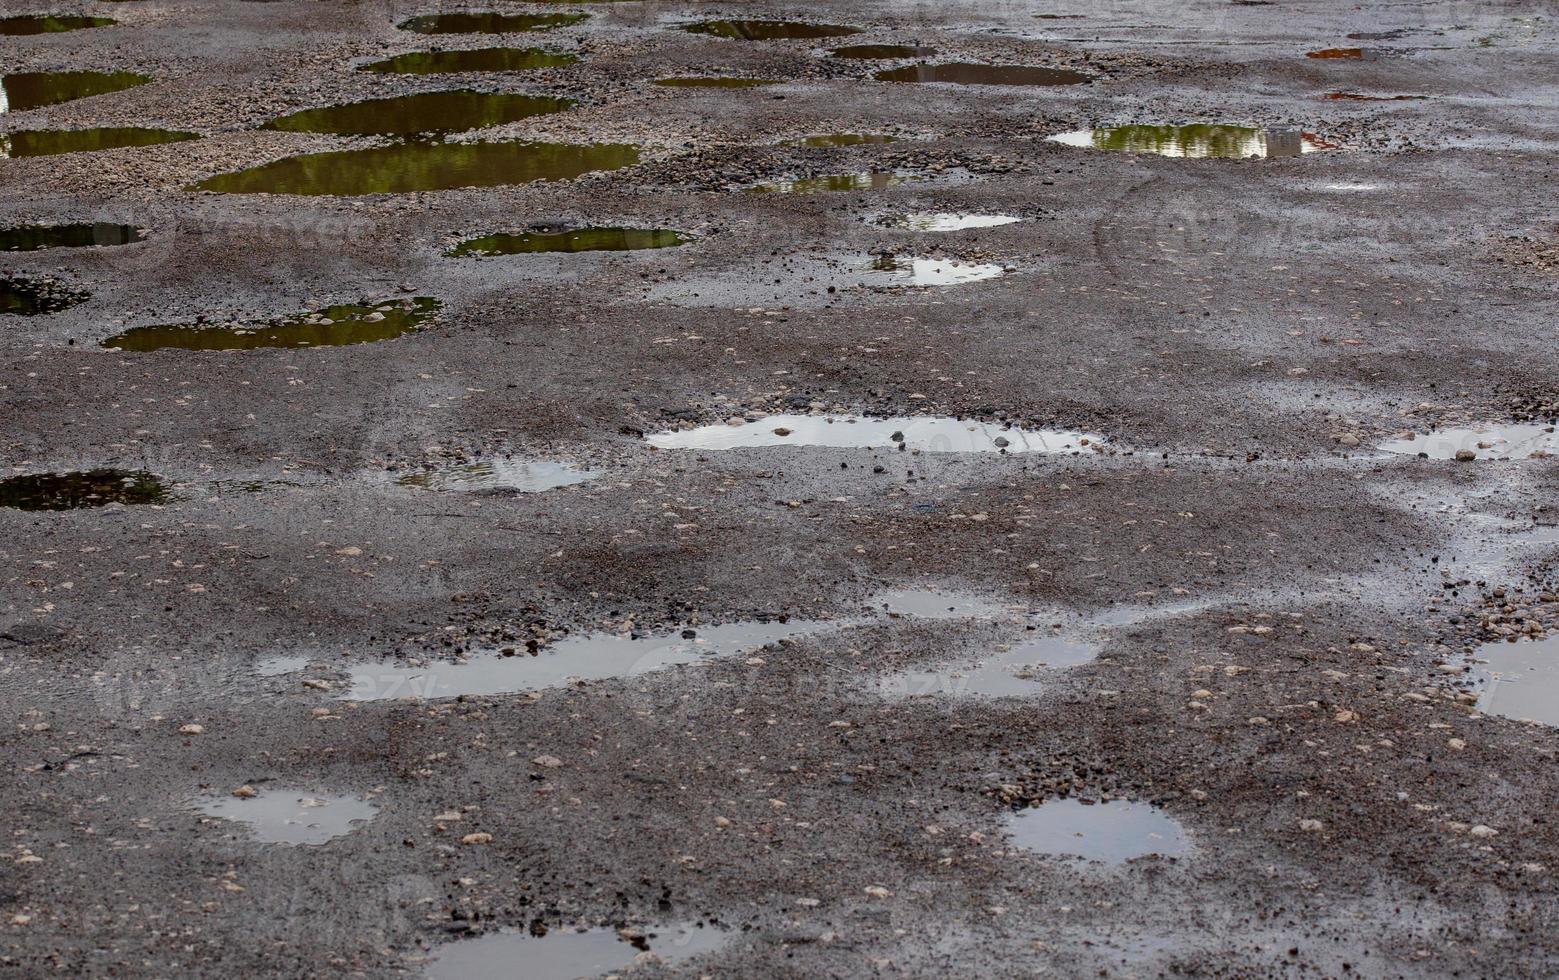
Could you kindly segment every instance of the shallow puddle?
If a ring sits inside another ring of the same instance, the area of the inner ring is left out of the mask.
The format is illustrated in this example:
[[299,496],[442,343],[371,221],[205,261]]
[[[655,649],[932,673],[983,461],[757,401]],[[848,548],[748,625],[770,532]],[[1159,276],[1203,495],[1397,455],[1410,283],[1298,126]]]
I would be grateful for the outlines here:
[[271,130],[359,135],[402,135],[449,133],[491,127],[531,117],[564,111],[577,104],[569,99],[455,90],[423,93],[305,110],[272,120],[260,128]]
[[548,14],[506,14],[491,12],[462,12],[417,16],[397,24],[398,29],[424,34],[459,34],[474,33],[493,34],[516,33],[550,30],[579,23],[590,17],[584,13]]
[[638,147],[619,144],[567,144],[502,141],[498,142],[418,142],[356,150],[334,151],[285,158],[242,171],[214,176],[195,185],[195,189],[231,193],[259,193],[351,196],[384,193],[403,193],[465,187],[484,187],[573,178],[586,173],[619,169],[639,162]]
[[256,665],[255,671],[258,676],[265,677],[283,676],[300,672],[306,668],[312,662],[312,658],[305,656],[284,656],[263,660]]
[[318,312],[263,322],[194,323],[135,327],[102,341],[102,346],[125,351],[144,352],[166,349],[214,351],[339,346],[388,340],[414,331],[441,308],[438,300],[427,297],[404,300],[392,300],[374,304],[345,304],[328,307]]
[[688,76],[684,77],[666,77],[653,80],[652,84],[663,87],[686,88],[705,88],[744,89],[779,84],[778,80],[748,78],[728,76]]
[[923,587],[887,590],[873,595],[865,604],[874,613],[883,614],[891,618],[909,618],[938,620],[975,618],[988,619],[1005,615],[1009,610],[992,600],[974,594]]
[[0,18],[0,36],[17,36],[64,32],[82,29],[108,26],[116,23],[112,18],[68,15],[53,15],[51,16],[13,16]]
[[119,246],[142,241],[146,236],[136,226],[98,222],[55,225],[26,225],[0,229],[0,251],[36,251],[54,248],[93,247]]
[[946,417],[871,418],[859,416],[821,416],[780,414],[737,426],[722,423],[685,430],[659,432],[646,437],[648,444],[663,449],[687,449],[705,451],[793,446],[802,447],[901,449],[931,453],[987,452],[994,453],[1073,453],[1104,440],[1100,436],[1078,432],[1045,429],[1031,430]]
[[820,148],[831,148],[892,143],[899,141],[899,137],[883,134],[836,133],[814,135],[790,142],[786,145]]
[[583,470],[569,464],[547,461],[525,461],[502,458],[494,458],[458,466],[424,470],[399,476],[395,481],[398,485],[426,490],[475,493],[534,493],[584,483],[599,478],[602,474],[597,471]]
[[475,938],[452,941],[440,947],[427,966],[425,976],[430,980],[567,980],[628,972],[642,952],[652,953],[664,966],[673,967],[685,960],[720,949],[729,939],[724,930],[688,923],[638,929],[631,940],[613,928],[553,929],[540,936],[520,931],[491,932]]
[[878,217],[872,222],[883,226],[919,232],[942,232],[997,227],[1023,221],[1021,217],[1010,215],[934,212],[891,214]]
[[114,503],[132,505],[166,503],[170,498],[166,488],[156,476],[146,472],[103,468],[86,471],[34,474],[0,479],[0,506],[32,511],[54,511],[98,507]]
[[1049,137],[1050,141],[1076,147],[1183,158],[1220,158],[1289,157],[1331,148],[1312,134],[1289,130],[1263,130],[1252,127],[1211,124],[1186,125],[1131,125],[1069,132]]
[[1049,855],[1073,856],[1115,865],[1147,855],[1172,856],[1185,853],[1191,845],[1183,827],[1166,814],[1147,804],[1117,800],[1089,805],[1074,799],[1054,799],[1035,807],[1015,811],[1008,820],[1006,829],[1014,844],[1026,850]]
[[0,277],[0,315],[32,316],[59,312],[90,298],[88,293],[72,290],[53,280],[36,280],[17,277]]
[[1549,725],[1559,725],[1559,637],[1550,637],[1543,640],[1489,643],[1479,647],[1473,659],[1484,662],[1471,664],[1471,676],[1481,689],[1476,708],[1482,712],[1514,719],[1534,721]]
[[684,26],[685,31],[725,38],[755,41],[813,39],[843,36],[860,33],[862,29],[848,26],[777,20],[711,20]]
[[1324,97],[1329,100],[1363,101],[1374,102],[1409,101],[1425,100],[1427,96],[1413,95],[1379,96],[1350,92],[1338,91],[1329,93]]
[[378,73],[421,74],[472,72],[502,72],[531,70],[566,66],[578,62],[577,56],[534,48],[485,48],[481,49],[414,52],[359,66],[359,70]]
[[805,194],[880,190],[903,183],[912,178],[905,175],[893,172],[858,172],[802,178],[785,179],[768,182],[747,188],[749,192],[762,193]]
[[1006,271],[1003,266],[989,263],[964,263],[946,260],[883,255],[872,260],[869,265],[869,284],[909,287],[938,287],[970,283],[1002,276]]
[[1390,453],[1422,456],[1437,460],[1523,459],[1559,453],[1559,435],[1552,424],[1511,424],[1510,425],[1439,429],[1426,434],[1410,433],[1404,437],[1382,443],[1379,448]]
[[599,251],[619,251],[653,249],[680,246],[690,240],[675,230],[591,226],[587,227],[552,231],[545,229],[512,234],[497,234],[470,239],[459,244],[447,253],[452,256],[478,255],[483,256],[547,253],[577,253]]
[[0,76],[0,114],[26,110],[70,101],[95,95],[123,90],[151,82],[150,76],[129,72],[64,71],[60,72],[35,72],[13,73]]
[[947,696],[1022,697],[1036,694],[1047,671],[1064,669],[1087,663],[1097,656],[1099,648],[1096,644],[1078,641],[1060,635],[1044,634],[1011,645],[1008,649],[994,652],[977,663],[909,671],[883,679],[879,684],[879,693],[892,697]]
[[354,664],[348,668],[350,688],[340,696],[353,702],[413,697],[427,699],[504,694],[562,686],[573,682],[637,676],[666,668],[753,651],[771,643],[829,628],[832,624],[796,619],[689,627],[675,633],[636,638],[620,634],[597,633],[563,638],[532,654],[522,647],[507,654],[500,650],[474,654],[461,663],[438,661],[417,668],[391,662]]
[[205,799],[198,803],[198,810],[207,815],[247,825],[251,838],[259,842],[299,845],[320,845],[346,834],[375,817],[378,808],[369,802],[345,796],[301,794],[287,791],[265,790],[248,799],[231,796]]
[[1364,48],[1330,48],[1310,51],[1306,53],[1306,57],[1312,59],[1332,60],[1339,59],[1358,59],[1372,61],[1377,60],[1379,55],[1377,50]]
[[830,50],[829,56],[838,58],[868,60],[890,60],[932,57],[937,53],[935,48],[903,45],[878,44],[845,46]]
[[0,159],[30,157],[146,146],[198,139],[200,134],[179,131],[132,127],[100,127],[72,130],[16,130],[0,135]]
[[973,63],[948,63],[908,66],[876,72],[872,77],[879,81],[909,83],[941,83],[1002,86],[1060,86],[1086,83],[1093,80],[1091,76],[1067,69],[1014,65],[992,65]]

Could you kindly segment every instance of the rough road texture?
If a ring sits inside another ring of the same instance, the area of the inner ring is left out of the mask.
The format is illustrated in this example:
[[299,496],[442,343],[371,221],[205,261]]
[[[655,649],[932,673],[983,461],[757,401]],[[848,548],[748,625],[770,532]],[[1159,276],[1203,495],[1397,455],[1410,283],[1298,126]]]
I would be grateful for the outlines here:
[[[1373,453],[1382,438],[1444,424],[1552,418],[1559,393],[1556,162],[1559,26],[1544,2],[1213,2],[594,4],[584,25],[509,41],[579,51],[575,66],[506,76],[390,76],[353,72],[355,61],[492,39],[395,31],[420,3],[146,1],[86,5],[118,25],[0,41],[2,70],[126,69],[154,76],[145,87],[0,117],[0,129],[152,124],[202,133],[193,143],[0,161],[0,223],[114,220],[147,228],[148,241],[120,248],[5,254],[0,273],[55,277],[92,298],[56,315],[0,318],[0,449],[14,474],[113,466],[154,472],[177,485],[169,504],[42,513],[0,508],[0,709],[5,713],[0,963],[11,976],[417,976],[441,943],[494,929],[703,921],[731,931],[723,949],[683,964],[639,963],[634,976],[1551,976],[1559,972],[1559,771],[1552,729],[1478,714],[1451,669],[1484,634],[1554,629],[1554,544],[1525,547],[1477,516],[1552,525],[1559,476],[1553,459],[1463,464]],[[482,135],[639,143],[640,166],[569,182],[353,199],[194,194],[194,180],[351,139],[253,129],[301,107],[455,86],[576,97],[581,107]],[[708,664],[530,693],[449,701],[342,701],[340,664],[437,659],[593,630],[654,632],[782,614],[856,623]],[[1110,450],[1065,456],[921,455],[856,450],[654,451],[642,432],[808,409],[1002,419],[1105,433]],[[936,586],[1056,620],[1130,607],[1093,663],[1041,678],[1028,699],[881,698],[875,677],[970,662],[1015,637],[1003,621],[860,618],[880,589]],[[398,295],[439,296],[446,308],[432,328],[383,343],[319,350],[117,353],[99,341],[137,324],[267,317]],[[1191,852],[1108,867],[1015,850],[1002,829],[1010,808],[1065,795],[1155,802],[1191,833]],[[1069,149],[1043,137],[1093,124],[1193,121],[1302,127],[1346,148],[1292,159],[1193,161]],[[317,848],[262,844],[191,804],[244,786],[373,797],[377,818]],[[1078,68],[1097,81],[1053,90],[891,84],[866,80],[874,64],[821,57],[826,45],[918,41],[949,59]],[[473,260],[442,255],[456,239],[540,222],[622,223],[687,230],[698,240],[673,250]],[[598,482],[521,496],[438,494],[395,485],[385,469],[499,452],[603,468]],[[819,278],[883,250],[1004,263],[1005,278],[936,290],[822,289]],[[794,16],[867,28],[839,41],[745,43],[679,32],[675,24],[715,16]],[[894,168],[927,178],[867,194],[749,195],[735,189],[762,179]],[[862,219],[905,209],[1012,212],[1021,224],[937,235],[891,230]],[[744,90],[659,89],[648,78],[720,71],[787,82]],[[912,140],[842,149],[784,147],[800,135],[891,131]],[[255,664],[282,654],[313,659],[303,673],[261,677]],[[1376,60],[1307,60],[1309,49],[1378,47]],[[1420,100],[1326,100],[1337,91]]]

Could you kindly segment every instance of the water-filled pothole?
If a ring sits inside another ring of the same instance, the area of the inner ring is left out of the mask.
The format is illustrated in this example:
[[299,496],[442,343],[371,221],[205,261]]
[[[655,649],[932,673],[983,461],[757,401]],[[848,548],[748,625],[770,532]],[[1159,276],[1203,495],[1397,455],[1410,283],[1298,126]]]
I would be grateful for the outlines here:
[[703,88],[744,89],[779,84],[778,80],[729,76],[672,76],[654,79],[652,83],[658,86],[677,88]]
[[20,158],[156,145],[198,139],[198,133],[159,129],[134,127],[99,127],[71,130],[16,130],[0,135],[0,158]]
[[553,929],[539,935],[533,932],[501,931],[451,942],[440,947],[427,966],[425,976],[430,980],[567,980],[628,972],[642,953],[651,953],[663,965],[671,968],[686,960],[720,949],[730,938],[723,930],[689,922],[628,931],[609,928]]
[[116,23],[112,18],[87,16],[63,15],[41,16],[13,16],[0,18],[0,36],[18,36],[65,32],[82,29],[108,26]]
[[52,511],[99,507],[111,504],[137,505],[166,503],[170,498],[164,483],[152,474],[142,471],[103,468],[84,471],[32,474],[0,479],[0,506],[32,511]]
[[299,845],[320,845],[350,832],[375,817],[378,807],[366,801],[341,795],[308,795],[279,790],[264,790],[245,797],[233,796],[202,799],[197,808],[206,815],[247,825],[251,838],[259,842]]
[[577,104],[570,99],[496,93],[479,93],[468,89],[414,94],[304,110],[266,122],[262,128],[270,130],[358,135],[402,135],[450,133],[496,126],[535,116],[565,111]]
[[860,33],[862,29],[848,26],[781,20],[710,20],[684,26],[685,31],[725,38],[753,41],[815,39],[850,35]]
[[878,81],[908,83],[945,83],[971,85],[1012,86],[1062,86],[1086,83],[1094,80],[1091,76],[1073,70],[1021,65],[994,65],[974,63],[946,63],[904,66],[900,68],[878,71],[872,77]]
[[589,15],[584,13],[534,14],[510,14],[491,12],[459,12],[417,16],[397,24],[398,29],[424,34],[462,34],[471,33],[494,34],[519,33],[549,30],[576,24],[588,19]]
[[899,141],[899,137],[883,134],[841,133],[811,135],[791,142],[787,145],[818,148],[834,148],[867,145],[885,144]]
[[1380,54],[1377,49],[1363,48],[1330,48],[1313,50],[1306,53],[1306,58],[1325,60],[1364,60],[1371,61],[1378,60]]
[[1010,215],[970,213],[930,212],[882,214],[870,220],[877,225],[919,232],[944,232],[997,227],[1022,221],[1021,217]]
[[1485,713],[1520,720],[1559,726],[1559,636],[1537,640],[1519,640],[1513,643],[1501,641],[1485,644],[1476,651],[1471,666],[1471,677],[1481,688],[1476,708]]
[[91,96],[124,90],[150,82],[150,76],[129,72],[64,71],[60,72],[25,72],[0,75],[0,114],[27,110],[61,103]]
[[1007,273],[1005,267],[991,263],[969,263],[938,259],[908,257],[891,254],[884,254],[875,257],[869,262],[867,284],[903,287],[937,287],[964,284],[998,277]]
[[838,58],[867,60],[891,60],[933,57],[937,52],[935,48],[904,45],[876,44],[874,45],[853,45],[830,49],[829,56]]
[[1187,125],[1131,125],[1075,131],[1048,137],[1050,141],[1083,148],[1187,158],[1290,157],[1334,147],[1312,134],[1294,130],[1281,130],[1217,124],[1191,124]]
[[1342,101],[1392,102],[1397,101],[1419,101],[1426,100],[1427,96],[1417,95],[1395,95],[1391,96],[1375,95],[1343,91],[1336,91],[1325,94],[1326,100]]
[[999,604],[985,597],[969,593],[945,590],[929,587],[912,587],[880,591],[867,600],[866,607],[874,613],[881,613],[893,619],[907,618],[939,620],[952,619],[991,619],[1002,615],[1007,611]]
[[1452,428],[1438,429],[1426,434],[1409,433],[1405,436],[1382,443],[1378,448],[1389,453],[1423,456],[1431,459],[1468,461],[1488,459],[1522,459],[1559,454],[1559,436],[1553,424],[1510,424],[1481,426],[1473,428]]
[[746,189],[751,193],[805,194],[840,192],[871,191],[880,190],[906,182],[912,177],[896,172],[854,172],[801,178],[789,178],[766,182]]
[[1042,854],[1077,857],[1116,865],[1147,855],[1173,856],[1185,853],[1191,847],[1188,835],[1180,825],[1165,813],[1148,804],[1116,800],[1091,805],[1075,799],[1052,799],[1036,807],[1018,810],[1009,817],[1006,829],[1014,844],[1024,849]]
[[424,469],[398,476],[394,481],[399,485],[427,490],[489,494],[533,493],[585,483],[601,477],[601,472],[582,469],[569,464],[549,461],[528,461],[495,457],[456,466]]
[[0,251],[34,251],[57,248],[121,246],[145,240],[145,234],[136,226],[101,222],[85,222],[54,225],[24,225],[0,229]]
[[493,186],[573,178],[587,173],[619,169],[639,162],[639,148],[623,144],[568,144],[501,141],[497,142],[416,142],[355,150],[335,151],[289,157],[244,170],[212,177],[195,184],[195,189],[231,193],[258,193],[347,196]]
[[1103,442],[1102,436],[1074,431],[1005,427],[999,424],[932,416],[887,418],[852,416],[821,416],[780,414],[741,425],[719,424],[655,433],[645,437],[648,443],[661,449],[724,450],[748,448],[793,447],[862,448],[944,453],[980,452],[1001,453],[1072,453]]
[[690,240],[680,232],[667,229],[595,226],[559,230],[539,229],[520,233],[487,235],[463,241],[448,252],[452,256],[478,255],[483,256],[546,253],[572,253],[655,249],[680,246]]
[[59,312],[90,298],[88,293],[70,289],[56,280],[0,276],[0,315],[32,316]]
[[576,63],[579,59],[575,55],[536,48],[494,48],[413,52],[358,66],[359,70],[380,73],[413,74],[427,74],[473,72],[506,72],[561,67]]
[[264,322],[190,323],[134,327],[101,342],[103,347],[138,352],[172,349],[214,351],[339,346],[388,340],[415,330],[440,310],[440,301],[428,297],[331,306],[317,312]]
[[951,665],[937,669],[915,669],[884,678],[878,684],[879,693],[892,697],[947,696],[1024,697],[1036,694],[1047,672],[1081,665],[1094,659],[1099,651],[1098,645],[1057,634],[1039,634],[1000,649],[972,664]]

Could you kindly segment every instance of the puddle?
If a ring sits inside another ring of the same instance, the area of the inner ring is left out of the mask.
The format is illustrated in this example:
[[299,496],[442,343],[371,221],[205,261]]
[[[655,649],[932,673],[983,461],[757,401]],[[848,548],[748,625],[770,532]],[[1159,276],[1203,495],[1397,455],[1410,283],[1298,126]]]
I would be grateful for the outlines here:
[[0,36],[17,36],[64,32],[82,29],[108,26],[116,23],[112,18],[83,16],[63,15],[61,16],[14,16],[0,18]]
[[258,676],[265,677],[283,676],[299,672],[306,668],[312,661],[310,657],[304,656],[288,656],[282,657],[270,658],[260,662],[256,666],[255,671]]
[[997,227],[1023,221],[1021,217],[1009,215],[935,212],[891,214],[878,217],[871,222],[883,226],[919,232],[944,232],[984,228]]
[[492,34],[519,33],[550,30],[575,24],[587,20],[590,15],[583,13],[549,14],[506,14],[490,12],[463,12],[426,15],[411,18],[397,25],[398,29],[424,34],[462,34],[473,33]]
[[577,104],[569,99],[455,90],[423,93],[305,110],[272,120],[260,128],[271,130],[358,135],[401,135],[450,133],[496,126],[531,117],[564,111]]
[[764,183],[747,188],[748,192],[761,193],[802,194],[880,190],[903,183],[912,178],[905,175],[893,172],[857,172],[850,173],[778,180]]
[[154,145],[198,139],[200,134],[179,131],[133,127],[100,127],[72,130],[18,130],[0,134],[0,159],[30,157]]
[[505,72],[560,67],[576,63],[579,59],[575,55],[548,51],[537,48],[483,48],[483,49],[413,52],[359,66],[358,70],[378,73],[425,74],[471,72]]
[[820,416],[780,414],[739,426],[718,423],[687,430],[659,432],[646,437],[647,443],[658,448],[710,451],[750,448],[797,446],[839,448],[901,449],[931,453],[980,452],[1003,453],[1054,453],[1077,452],[1091,444],[1104,442],[1100,436],[1078,432],[1042,429],[1034,430],[942,417],[869,418],[858,416]]
[[1146,855],[1173,856],[1185,853],[1191,847],[1187,834],[1177,822],[1159,810],[1147,804],[1117,800],[1089,805],[1074,799],[1054,799],[1035,807],[1015,811],[1008,820],[1006,829],[1014,844],[1026,850],[1049,855],[1072,856],[1116,865]]
[[1047,671],[1064,669],[1087,663],[1096,657],[1100,648],[1095,644],[1074,640],[1058,635],[1043,635],[1010,645],[1010,649],[994,652],[973,665],[952,665],[932,670],[914,670],[882,679],[878,686],[879,693],[889,697],[950,696],[1019,697],[1030,696],[1040,691],[1040,683]]
[[874,595],[865,605],[874,612],[880,612],[892,618],[912,618],[936,620],[974,618],[994,618],[1006,615],[1007,609],[992,600],[980,596],[958,592],[945,592],[930,588],[904,588],[884,591]]
[[712,626],[689,627],[675,633],[637,638],[619,634],[598,633],[560,639],[532,654],[522,647],[507,655],[500,650],[474,654],[462,663],[436,661],[422,667],[408,667],[392,662],[355,664],[348,668],[350,688],[340,695],[345,700],[366,701],[412,697],[426,699],[497,695],[562,686],[572,682],[636,676],[674,666],[698,663],[717,657],[750,652],[781,639],[802,636],[834,625],[794,619],[784,622],[743,622]]
[[1512,643],[1501,641],[1482,645],[1473,656],[1484,663],[1471,663],[1471,677],[1482,688],[1476,707],[1482,712],[1514,719],[1535,721],[1548,725],[1559,725],[1559,636],[1540,640],[1522,640]]
[[737,89],[751,88],[779,84],[778,80],[748,78],[725,76],[709,76],[707,77],[666,77],[653,80],[653,84],[664,87],[689,88],[714,88]]
[[523,461],[501,458],[494,458],[464,465],[440,469],[430,469],[402,475],[395,480],[398,485],[426,490],[479,493],[532,493],[584,483],[599,478],[602,474],[597,471],[582,470],[569,464],[546,461]]
[[1092,77],[1076,71],[1035,66],[1003,65],[991,65],[974,63],[949,63],[945,64],[915,65],[876,72],[873,76],[878,81],[912,83],[946,83],[972,85],[1030,86],[1060,86],[1086,83],[1092,81]]
[[395,300],[372,304],[347,304],[331,306],[321,311],[264,322],[187,323],[136,327],[104,340],[101,346],[125,351],[144,352],[166,349],[214,351],[339,346],[388,340],[413,331],[440,309],[439,301],[428,296],[407,300]]
[[309,795],[265,789],[251,798],[227,797],[200,800],[196,807],[206,815],[245,824],[249,828],[252,839],[264,843],[303,845],[319,845],[346,834],[375,817],[378,808],[369,802],[345,796],[329,795]]
[[1306,58],[1327,60],[1342,59],[1358,59],[1370,61],[1378,60],[1379,52],[1374,49],[1362,48],[1331,48],[1306,52]]
[[1330,100],[1339,100],[1381,102],[1404,101],[1418,101],[1427,99],[1427,96],[1413,95],[1378,96],[1358,93],[1338,91],[1326,94],[1325,99]]
[[0,277],[0,315],[32,316],[59,312],[90,298],[88,293],[71,290],[53,280],[35,280],[22,278]]
[[170,498],[165,487],[156,476],[146,472],[103,468],[86,471],[34,474],[0,479],[0,506],[32,511],[52,511],[99,507],[114,503],[129,505],[166,503]]
[[1511,425],[1440,429],[1426,434],[1414,434],[1382,443],[1378,448],[1389,453],[1423,456],[1438,460],[1524,459],[1559,453],[1559,435],[1552,424],[1512,424]]
[[99,247],[120,246],[145,240],[145,235],[136,226],[99,222],[54,225],[26,225],[0,229],[0,251],[37,251],[52,248]]
[[60,72],[35,72],[13,73],[0,76],[0,113],[22,111],[131,88],[151,81],[150,76],[129,72],[64,71]]
[[862,29],[848,26],[777,20],[711,20],[683,26],[685,31],[725,38],[755,41],[813,39],[843,36],[860,33]]
[[1292,157],[1333,147],[1311,134],[1293,130],[1263,130],[1252,127],[1212,124],[1186,125],[1135,125],[1075,131],[1052,136],[1048,140],[1075,147],[1186,158]]
[[404,193],[466,187],[484,187],[573,178],[586,173],[619,169],[639,162],[638,147],[619,144],[567,144],[503,141],[463,143],[413,143],[288,157],[245,170],[215,176],[197,183],[193,189],[232,193],[259,193],[351,196],[384,193]]
[[474,238],[460,243],[447,253],[451,256],[487,256],[546,253],[577,253],[599,251],[620,251],[654,249],[680,246],[688,242],[688,238],[675,230],[590,226],[579,228],[551,231],[543,229],[512,234],[496,234]]
[[518,931],[491,932],[475,938],[458,940],[440,946],[425,970],[427,980],[573,980],[629,971],[640,954],[649,951],[664,965],[673,967],[686,960],[720,949],[728,940],[727,934],[716,927],[687,923],[641,928],[631,940],[613,928],[553,929],[540,936]]
[[810,136],[787,143],[786,145],[821,148],[831,148],[892,143],[899,141],[899,137],[883,134],[870,134],[839,133],[835,134],[822,134]]
[[876,257],[871,262],[868,270],[876,284],[909,287],[935,287],[964,284],[1003,276],[1006,271],[1003,266],[989,263],[962,263],[948,260],[905,257],[888,254]]
[[829,56],[839,58],[867,60],[888,60],[933,57],[937,52],[935,48],[903,45],[878,44],[846,46],[829,50]]

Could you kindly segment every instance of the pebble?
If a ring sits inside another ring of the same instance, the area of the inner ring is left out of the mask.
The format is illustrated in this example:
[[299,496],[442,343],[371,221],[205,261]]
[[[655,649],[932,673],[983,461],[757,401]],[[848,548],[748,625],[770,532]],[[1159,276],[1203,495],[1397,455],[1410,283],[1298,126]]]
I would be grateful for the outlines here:
[[562,760],[555,756],[551,755],[541,755],[536,757],[532,760],[533,764],[546,768],[560,768],[563,764]]
[[205,730],[203,726],[198,724],[187,724],[180,727],[179,733],[187,735],[197,735],[204,734]]
[[484,845],[490,843],[493,839],[492,833],[484,832],[474,832],[464,835],[461,839],[461,843],[467,845]]

